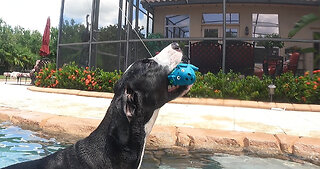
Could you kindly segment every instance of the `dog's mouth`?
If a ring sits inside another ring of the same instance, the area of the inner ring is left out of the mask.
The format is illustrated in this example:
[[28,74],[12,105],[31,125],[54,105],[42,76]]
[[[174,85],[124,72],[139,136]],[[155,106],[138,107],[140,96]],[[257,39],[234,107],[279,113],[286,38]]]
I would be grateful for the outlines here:
[[[176,93],[181,92],[178,94],[179,96],[180,97],[184,96],[190,89],[191,89],[192,85],[179,86],[180,85],[174,86],[176,85],[168,85],[168,93]],[[180,88],[183,88],[181,91]]]
[[168,86],[168,92],[171,93],[169,92],[173,92],[177,90],[179,90],[177,89],[181,86],[177,85],[179,86],[169,85]]

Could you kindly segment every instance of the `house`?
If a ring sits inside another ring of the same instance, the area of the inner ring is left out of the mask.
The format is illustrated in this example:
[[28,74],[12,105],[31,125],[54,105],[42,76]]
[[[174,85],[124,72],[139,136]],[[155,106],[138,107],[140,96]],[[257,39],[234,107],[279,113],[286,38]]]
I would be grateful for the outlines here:
[[[226,37],[242,38],[263,37],[268,34],[278,34],[282,38],[288,38],[288,34],[298,20],[303,16],[311,13],[320,14],[320,0],[226,0]],[[223,27],[223,4],[221,0],[141,0],[142,6],[148,11],[153,14],[154,33],[162,33],[166,38],[201,37],[222,37]],[[316,34],[320,34],[320,21],[310,24],[301,30],[293,39],[311,40],[311,42],[303,43],[299,42],[285,42],[284,48],[280,49],[280,55],[284,55],[287,48],[295,46],[303,48],[313,47],[319,50],[319,43],[312,41]],[[315,53],[305,53],[300,59],[298,69],[312,71],[314,68],[314,57]]]

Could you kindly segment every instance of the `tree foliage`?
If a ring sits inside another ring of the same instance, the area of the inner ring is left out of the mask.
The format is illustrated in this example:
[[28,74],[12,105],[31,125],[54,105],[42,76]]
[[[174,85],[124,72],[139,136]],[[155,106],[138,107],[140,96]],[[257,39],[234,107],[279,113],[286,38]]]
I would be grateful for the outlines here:
[[7,23],[0,18],[0,74],[4,71],[16,71],[31,70],[36,60],[41,57],[38,55],[41,44],[42,37],[40,32],[27,30],[19,26],[13,28],[6,24]]

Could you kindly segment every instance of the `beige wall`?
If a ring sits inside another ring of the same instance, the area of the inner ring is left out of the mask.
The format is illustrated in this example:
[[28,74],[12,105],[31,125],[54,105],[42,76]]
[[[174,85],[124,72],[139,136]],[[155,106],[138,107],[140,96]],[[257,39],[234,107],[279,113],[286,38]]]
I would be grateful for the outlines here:
[[[319,7],[306,6],[284,5],[270,5],[262,4],[258,5],[250,4],[227,4],[227,13],[240,13],[240,25],[234,25],[239,27],[239,31],[238,33],[239,37],[251,37],[252,31],[252,13],[279,14],[280,36],[283,38],[287,38],[288,33],[293,27],[296,22],[304,15],[311,13],[319,13]],[[201,23],[202,13],[222,13],[222,5],[210,5],[206,4],[204,5],[187,5],[173,6],[161,7],[155,8],[155,12],[154,29],[155,33],[165,34],[165,16],[175,14],[186,14],[190,16],[190,37],[202,37]],[[316,22],[306,27],[297,34],[294,38],[305,39],[313,39],[313,32],[320,32],[320,22]],[[302,61],[299,66],[301,68],[303,67],[307,70],[313,70],[313,54],[306,54],[302,59]],[[313,44],[309,43],[285,43],[285,48],[292,46],[309,47],[313,47]],[[249,35],[247,36],[244,34],[246,25],[249,29]],[[284,52],[284,48],[281,51],[282,55]]]

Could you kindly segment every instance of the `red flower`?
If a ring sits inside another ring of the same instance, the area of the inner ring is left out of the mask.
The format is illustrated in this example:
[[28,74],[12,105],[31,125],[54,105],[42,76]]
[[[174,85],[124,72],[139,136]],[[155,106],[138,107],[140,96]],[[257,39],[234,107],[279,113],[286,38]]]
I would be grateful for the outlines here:
[[307,86],[308,85],[312,84],[310,82],[306,82]]
[[90,68],[88,67],[84,68],[87,70]]
[[59,68],[59,71],[62,71],[62,68]]
[[320,78],[318,78],[319,83],[320,82]]
[[112,80],[109,80],[109,83],[112,83]]
[[87,78],[90,79],[91,79],[91,75],[87,75]]
[[313,89],[316,90],[317,89],[317,85],[314,85]]
[[77,73],[79,73],[79,71],[77,70],[74,71]]
[[306,97],[302,96],[301,98],[303,102],[306,102]]
[[102,87],[101,86],[98,87],[101,91]]

